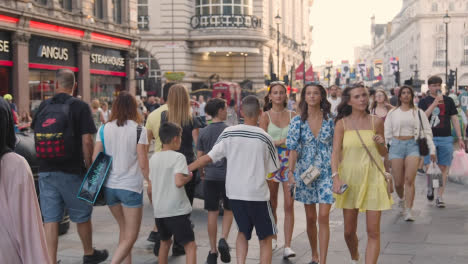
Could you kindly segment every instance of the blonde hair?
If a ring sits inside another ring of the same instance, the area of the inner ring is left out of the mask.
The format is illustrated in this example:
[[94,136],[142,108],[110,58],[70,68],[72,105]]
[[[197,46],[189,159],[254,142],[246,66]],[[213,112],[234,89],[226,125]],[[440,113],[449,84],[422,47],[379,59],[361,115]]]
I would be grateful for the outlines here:
[[184,86],[179,84],[174,84],[169,90],[167,103],[168,109],[168,121],[183,126],[189,125],[192,121],[192,116],[190,102],[189,94],[187,90]]
[[100,107],[100,103],[98,99],[94,99],[93,101],[92,99],[91,106],[93,109],[98,109]]

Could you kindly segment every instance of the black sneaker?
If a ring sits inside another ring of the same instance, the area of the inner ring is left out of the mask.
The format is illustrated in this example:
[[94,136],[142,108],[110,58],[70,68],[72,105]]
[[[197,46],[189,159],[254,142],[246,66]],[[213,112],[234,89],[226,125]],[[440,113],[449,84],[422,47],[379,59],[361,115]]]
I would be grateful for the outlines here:
[[156,242],[160,240],[160,237],[158,232],[152,231],[151,232],[148,238],[147,237],[147,241],[155,243]]
[[225,239],[223,238],[221,238],[218,243],[218,250],[221,256],[220,257],[222,262],[227,263],[231,262],[230,248]]
[[98,250],[94,249],[94,253],[91,255],[87,255],[83,256],[83,263],[86,264],[96,264],[100,263],[104,261],[108,258],[109,255],[107,250]]
[[185,255],[185,250],[183,246],[174,242],[172,248],[172,256],[180,256]]
[[434,188],[428,188],[427,193],[427,198],[429,201],[433,201],[434,199]]
[[217,253],[213,253],[209,252],[207,259],[206,264],[217,264],[218,253],[217,255]]

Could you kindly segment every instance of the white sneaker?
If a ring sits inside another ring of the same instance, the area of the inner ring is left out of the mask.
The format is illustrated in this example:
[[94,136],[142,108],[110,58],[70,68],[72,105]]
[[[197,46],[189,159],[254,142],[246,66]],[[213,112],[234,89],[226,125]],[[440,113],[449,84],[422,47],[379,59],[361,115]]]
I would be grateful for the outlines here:
[[406,211],[404,218],[405,221],[415,221],[415,219],[412,213],[412,209],[410,208],[409,207]]
[[403,199],[398,198],[398,206],[399,210],[402,215],[405,214],[405,200]]
[[296,255],[296,254],[291,248],[287,247],[285,247],[283,253],[283,258],[286,259],[293,257],[297,256]]
[[362,264],[361,259],[357,260],[351,260],[351,262],[349,263],[354,264]]

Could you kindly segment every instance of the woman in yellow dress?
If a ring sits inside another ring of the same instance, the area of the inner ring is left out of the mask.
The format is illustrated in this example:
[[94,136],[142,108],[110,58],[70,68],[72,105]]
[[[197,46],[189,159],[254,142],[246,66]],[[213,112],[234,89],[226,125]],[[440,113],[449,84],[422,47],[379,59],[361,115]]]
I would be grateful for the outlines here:
[[[384,125],[381,119],[369,114],[368,106],[369,102],[369,95],[367,89],[361,85],[349,87],[343,91],[341,103],[338,107],[338,114],[336,118],[332,158],[332,167],[333,189],[336,199],[335,208],[343,208],[344,224],[344,237],[351,255],[352,263],[361,263],[358,249],[357,226],[358,212],[366,212],[366,219],[368,240],[365,259],[365,264],[373,264],[377,263],[380,250],[380,223],[382,211],[391,209],[392,202],[391,198],[387,193],[387,182],[380,170],[384,171],[384,165],[382,159],[387,153],[384,138]],[[358,130],[363,141],[378,166],[376,166],[363,146],[356,130]],[[347,190],[340,194],[340,189],[345,184],[349,186]]]

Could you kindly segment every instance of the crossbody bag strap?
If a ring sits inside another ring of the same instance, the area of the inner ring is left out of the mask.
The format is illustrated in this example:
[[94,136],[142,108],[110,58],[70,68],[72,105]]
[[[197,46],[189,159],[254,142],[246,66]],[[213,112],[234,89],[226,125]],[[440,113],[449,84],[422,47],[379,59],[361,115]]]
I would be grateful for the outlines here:
[[100,129],[99,131],[99,135],[103,146],[103,153],[106,153],[105,145],[104,134],[104,129],[105,125],[103,124]]
[[141,136],[142,131],[142,127],[143,126],[139,125],[137,127],[137,145],[139,141]]
[[[418,115],[420,123],[420,127],[419,132],[420,132],[419,134],[419,138],[423,138],[425,137],[423,124],[422,121],[419,109],[416,111],[418,111]],[[423,135],[423,137],[420,136]]]
[[355,124],[351,122],[352,125],[357,134],[360,141],[363,147],[366,151],[371,160],[378,169],[384,178],[386,181],[387,179],[385,175],[385,174],[379,166],[375,159],[374,158],[365,144],[358,130],[355,126]]

